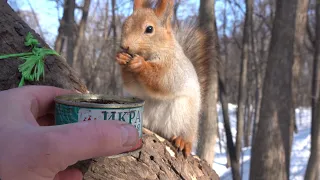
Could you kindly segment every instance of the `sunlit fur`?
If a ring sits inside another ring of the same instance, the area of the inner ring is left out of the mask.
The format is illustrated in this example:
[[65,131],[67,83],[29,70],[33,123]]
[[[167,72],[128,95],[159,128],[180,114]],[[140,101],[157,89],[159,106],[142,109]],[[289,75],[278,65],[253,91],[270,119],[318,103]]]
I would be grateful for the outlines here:
[[[191,45],[182,47],[178,42],[171,27],[164,23],[166,21],[165,16],[161,16],[161,12],[157,11],[157,16],[154,10],[142,7],[134,10],[133,14],[127,18],[123,26],[122,33],[121,46],[128,48],[128,53],[132,55],[137,54],[145,58],[146,61],[152,63],[156,71],[144,70],[150,73],[150,77],[142,80],[137,74],[129,72],[123,68],[122,75],[125,89],[132,95],[139,97],[145,100],[145,104],[143,124],[145,127],[169,139],[175,136],[181,136],[187,142],[192,143],[196,140],[197,136],[199,117],[201,106],[201,89],[197,74],[201,75],[200,80],[205,84],[204,76],[207,72],[205,68],[208,65],[197,65],[197,59],[190,60],[189,58],[197,58],[204,62],[209,58],[204,58],[204,51],[198,52],[200,48],[204,47],[203,38],[201,32],[191,31],[186,35],[191,36],[196,35],[194,38],[200,37],[200,40],[195,41],[196,45]],[[153,33],[149,34],[144,33],[147,26],[151,26],[155,27]],[[184,43],[191,43],[184,37],[178,37]],[[189,49],[190,53],[183,51],[187,48],[198,48],[195,50]],[[151,87],[156,83],[158,87]],[[199,69],[204,72],[198,72]],[[170,14],[167,18],[171,18]]]

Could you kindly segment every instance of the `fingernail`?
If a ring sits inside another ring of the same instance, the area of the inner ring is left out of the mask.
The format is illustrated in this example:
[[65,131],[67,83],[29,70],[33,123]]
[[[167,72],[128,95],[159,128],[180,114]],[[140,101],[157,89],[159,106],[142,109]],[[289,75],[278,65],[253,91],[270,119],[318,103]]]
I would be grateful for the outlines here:
[[138,134],[137,130],[134,126],[127,124],[125,124],[121,126],[122,136],[122,140],[123,146],[132,146],[136,144],[138,139]]

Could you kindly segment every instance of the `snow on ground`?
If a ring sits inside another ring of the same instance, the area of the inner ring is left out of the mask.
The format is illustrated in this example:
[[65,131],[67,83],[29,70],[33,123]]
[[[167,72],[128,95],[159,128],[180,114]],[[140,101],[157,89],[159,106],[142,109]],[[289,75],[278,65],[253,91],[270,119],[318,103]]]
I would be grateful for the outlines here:
[[[310,153],[310,132],[311,116],[311,112],[309,108],[297,108],[296,111],[297,124],[298,128],[298,133],[294,135],[293,147],[292,148],[291,159],[290,180],[303,180]],[[231,168],[226,168],[227,161],[225,152],[226,146],[225,134],[223,126],[223,120],[221,108],[218,104],[219,120],[219,129],[221,141],[222,148],[220,150],[219,141],[217,141],[216,148],[216,154],[213,165],[213,168],[222,180],[232,180]],[[242,180],[249,180],[250,166],[251,147],[248,148],[243,148],[242,168]],[[229,109],[231,125],[232,132],[234,139],[236,132],[236,110],[237,106],[233,105],[229,105]]]

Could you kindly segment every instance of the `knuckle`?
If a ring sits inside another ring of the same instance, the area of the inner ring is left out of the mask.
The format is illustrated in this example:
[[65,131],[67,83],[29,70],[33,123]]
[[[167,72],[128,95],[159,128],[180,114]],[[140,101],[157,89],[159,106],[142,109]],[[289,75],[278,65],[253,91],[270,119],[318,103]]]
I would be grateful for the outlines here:
[[107,140],[111,139],[110,138],[110,134],[99,125],[97,121],[95,121],[94,124],[93,129],[94,127],[94,132],[96,132],[96,136],[98,141],[98,145],[99,144],[103,146],[106,146],[107,144],[106,145]]

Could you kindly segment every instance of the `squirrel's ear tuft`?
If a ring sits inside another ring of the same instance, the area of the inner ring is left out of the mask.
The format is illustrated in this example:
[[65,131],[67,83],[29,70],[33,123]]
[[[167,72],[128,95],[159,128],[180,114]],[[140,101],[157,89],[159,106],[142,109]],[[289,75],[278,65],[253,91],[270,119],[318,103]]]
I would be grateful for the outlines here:
[[158,17],[168,26],[170,26],[171,22],[171,19],[173,14],[174,0],[158,0],[158,2],[154,11],[157,17]]
[[133,10],[134,10],[141,8],[151,8],[151,4],[152,4],[150,0],[134,0],[134,5]]
[[167,16],[168,14],[172,14],[173,8],[173,0],[158,0],[158,2],[155,9],[154,8],[155,13],[158,17],[161,16],[165,15]]

